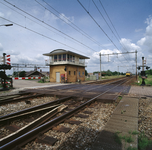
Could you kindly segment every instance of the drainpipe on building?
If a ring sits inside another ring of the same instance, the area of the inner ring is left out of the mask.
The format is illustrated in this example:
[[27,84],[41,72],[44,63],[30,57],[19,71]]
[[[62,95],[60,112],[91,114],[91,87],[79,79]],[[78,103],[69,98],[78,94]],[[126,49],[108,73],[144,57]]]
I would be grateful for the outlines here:
[[66,65],[64,71],[65,69],[65,83],[67,83],[67,67]]

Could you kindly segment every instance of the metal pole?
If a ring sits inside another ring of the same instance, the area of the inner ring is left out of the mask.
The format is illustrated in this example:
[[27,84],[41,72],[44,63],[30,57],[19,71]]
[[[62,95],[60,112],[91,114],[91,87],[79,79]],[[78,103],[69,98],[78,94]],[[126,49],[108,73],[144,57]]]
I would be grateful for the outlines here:
[[136,81],[137,79],[137,49],[135,52],[135,56],[136,66]]
[[100,81],[102,79],[101,68],[101,53],[99,53],[100,59]]
[[119,75],[119,65],[118,67],[118,77]]
[[[5,58],[6,53],[3,53],[3,63],[4,65],[6,61]],[[3,89],[6,89],[6,79],[4,77],[4,82]],[[4,75],[5,73],[5,68],[4,70]]]
[[3,64],[5,64],[5,53],[3,53]]
[[144,57],[142,57],[142,71],[144,71]]

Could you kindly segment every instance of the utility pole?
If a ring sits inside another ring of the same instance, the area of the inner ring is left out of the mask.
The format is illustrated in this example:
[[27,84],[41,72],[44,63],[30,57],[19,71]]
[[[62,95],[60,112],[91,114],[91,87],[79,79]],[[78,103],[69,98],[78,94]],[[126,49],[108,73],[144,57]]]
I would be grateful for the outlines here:
[[135,52],[135,56],[136,66],[136,82],[137,80],[137,49]]
[[142,71],[144,71],[144,57],[142,57]]
[[101,53],[99,53],[100,59],[100,81],[102,79],[101,68]]
[[118,67],[118,77],[119,75],[119,65]]
[[[118,56],[120,54],[124,54],[135,53],[135,57],[136,67],[136,81],[137,79],[137,50],[133,52],[127,52],[117,53],[105,54],[101,54],[100,52],[99,56],[102,57],[100,56],[104,56],[108,55],[108,62],[109,60],[109,55],[117,55]],[[119,67],[120,67],[120,66],[119,65]]]

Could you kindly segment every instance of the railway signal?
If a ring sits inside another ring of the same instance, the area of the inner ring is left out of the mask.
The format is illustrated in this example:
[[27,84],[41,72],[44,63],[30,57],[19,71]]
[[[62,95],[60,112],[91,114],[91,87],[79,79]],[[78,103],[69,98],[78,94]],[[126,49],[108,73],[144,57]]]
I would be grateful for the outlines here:
[[9,65],[11,65],[10,60],[11,62],[10,58],[10,55],[5,56],[8,58],[6,60],[8,61],[6,63]]
[[[1,58],[1,62],[2,62],[4,63],[0,65],[0,70],[4,70],[4,71],[0,71],[0,75],[1,81],[3,88],[2,90],[8,90],[6,87],[6,80],[11,80],[11,87],[12,85],[12,78],[7,77],[6,72],[5,74],[5,69],[6,70],[10,69],[9,70],[11,69],[10,60],[10,55],[6,55],[6,53],[3,53],[3,57],[0,57]],[[7,59],[7,63],[6,61]]]
[[2,69],[6,70],[9,69],[10,70],[11,69],[11,65],[3,64],[1,65],[0,66],[0,71]]
[[147,78],[145,70],[144,72],[144,67],[146,67],[147,71],[150,67],[144,65],[145,63],[144,57],[142,57],[142,65],[140,66],[138,66],[138,70],[140,70],[142,66],[141,76],[142,80],[142,84],[140,85],[145,85],[145,80],[144,82],[145,78]]

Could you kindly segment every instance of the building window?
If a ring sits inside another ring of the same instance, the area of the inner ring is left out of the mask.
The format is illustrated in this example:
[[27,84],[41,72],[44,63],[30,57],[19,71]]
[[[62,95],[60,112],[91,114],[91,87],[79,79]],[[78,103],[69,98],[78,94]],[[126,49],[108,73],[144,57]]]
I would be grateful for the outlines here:
[[51,56],[49,57],[50,63],[53,62],[53,56]]
[[73,56],[73,61],[75,64],[75,56]]
[[79,72],[79,77],[80,75],[80,70]]
[[71,71],[69,71],[69,76],[71,73]]
[[61,61],[61,55],[58,55],[59,61]]
[[75,72],[74,70],[74,74],[75,76]]
[[66,54],[63,54],[63,61],[66,61]]
[[84,72],[82,72],[82,75],[84,75]]
[[67,61],[69,61],[69,54],[67,54]]
[[54,55],[54,62],[57,62],[57,55]]
[[72,62],[72,55],[70,55],[70,62]]

